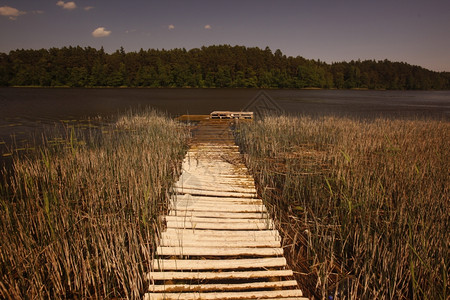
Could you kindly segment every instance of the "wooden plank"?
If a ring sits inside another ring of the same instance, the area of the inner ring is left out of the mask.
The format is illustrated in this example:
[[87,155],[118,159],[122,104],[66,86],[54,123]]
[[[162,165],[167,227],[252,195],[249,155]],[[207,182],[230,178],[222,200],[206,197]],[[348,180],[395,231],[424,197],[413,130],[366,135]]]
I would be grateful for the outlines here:
[[282,267],[286,266],[286,261],[284,257],[276,257],[274,258],[267,258],[245,259],[230,259],[212,260],[170,259],[159,259],[154,261],[154,270],[211,270],[234,269],[263,268]]
[[292,270],[268,270],[266,271],[242,271],[238,272],[234,271],[230,272],[163,272],[154,271],[147,274],[147,279],[151,281],[154,280],[208,280],[241,279],[266,278],[279,277],[288,277],[294,275]]
[[221,201],[219,202],[230,203],[230,204],[239,203],[254,202],[258,204],[262,204],[262,200],[257,198],[247,198],[223,197],[219,197],[203,196],[199,195],[195,196],[188,194],[183,194],[181,195],[173,195],[171,198],[172,201],[178,201],[182,200],[189,201],[193,200],[197,201],[210,202],[218,202],[219,199]]
[[231,197],[252,198],[256,198],[256,193],[248,193],[234,192],[214,191],[208,191],[195,189],[183,188],[178,188],[174,187],[174,192],[181,194],[202,195],[212,196],[227,197]]
[[182,221],[176,222],[178,221],[167,221],[166,225],[168,229],[169,228],[179,228],[206,229],[229,230],[258,230],[273,229],[274,225],[267,222],[249,223],[229,223],[207,222],[200,222]]
[[242,166],[238,166],[229,164],[223,164],[213,163],[209,161],[207,162],[203,162],[200,160],[196,160],[194,161],[188,162],[182,165],[182,170],[192,174],[200,175],[204,175],[213,174],[220,177],[222,176],[234,178],[244,177],[245,178],[249,178],[244,175],[248,175],[248,169]]
[[220,179],[231,180],[235,181],[234,182],[243,180],[250,180],[250,176],[246,174],[249,173],[245,170],[234,170],[228,169],[230,170],[221,169],[205,168],[207,167],[197,168],[188,168],[184,167],[182,168],[183,172],[187,175],[190,174],[196,176],[203,174],[203,175],[214,174],[215,178],[214,177],[215,181],[220,181]]
[[297,287],[297,281],[293,280],[289,280],[285,281],[279,281],[257,282],[253,282],[238,284],[194,284],[190,285],[186,284],[177,284],[155,285],[150,285],[148,291],[153,292],[176,292],[203,291],[201,292],[210,291],[230,291],[243,290],[260,289],[293,287]]
[[213,174],[207,174],[204,176],[186,173],[182,174],[178,179],[177,183],[190,182],[195,181],[205,183],[205,182],[227,184],[241,186],[249,186],[254,187],[255,185],[253,178],[245,176],[234,177],[226,176],[220,176]]
[[240,152],[235,149],[230,149],[225,152],[221,150],[211,149],[203,150],[203,149],[200,151],[196,151],[188,150],[186,154],[186,157],[190,156],[194,156],[198,155],[199,156],[203,156],[203,154],[212,155],[219,157],[224,154],[229,155],[231,155],[239,157],[240,153]]
[[[183,162],[187,163],[191,163],[202,162],[206,164],[210,164],[214,166],[241,166],[246,167],[238,155],[233,155],[229,153],[219,153],[217,152],[213,153],[209,153],[205,151],[196,155],[196,153],[192,153],[193,155],[189,157],[186,156]],[[234,161],[227,161],[226,158],[232,158]]]
[[172,247],[158,246],[157,249],[157,254],[161,256],[178,256],[182,255],[187,256],[248,256],[261,257],[282,256],[284,251],[280,248],[240,248],[242,247],[236,248],[195,247]]
[[252,235],[251,233],[257,231],[252,231],[246,236],[241,235],[237,235],[229,234],[233,231],[221,231],[227,233],[226,235],[218,236],[220,235],[203,234],[175,233],[172,231],[169,232],[165,232],[161,234],[161,239],[171,240],[175,240],[179,242],[186,241],[209,242],[209,243],[221,241],[226,242],[252,242],[256,243],[257,242],[264,243],[279,242],[281,241],[280,237],[270,234],[264,235]]
[[216,206],[231,207],[239,206],[258,207],[265,207],[263,202],[259,199],[255,198],[254,201],[249,200],[237,201],[221,201],[220,197],[216,197],[217,201],[205,200],[182,199],[171,201],[170,205],[181,205],[179,204],[192,206],[195,205],[200,205],[216,207]]
[[241,279],[266,278],[279,277],[286,277],[293,276],[293,271],[289,269],[285,270],[275,270],[253,271],[239,271],[211,272],[160,272],[156,271],[148,273],[147,276],[148,280],[208,280]]
[[[237,149],[240,147],[236,145],[229,145],[225,146],[209,143],[200,143],[202,144],[197,144],[190,148],[191,149],[195,150],[196,149],[229,149],[227,148],[233,149]],[[220,132],[223,132],[222,129],[224,127],[221,127]]]
[[185,199],[171,200],[170,203],[172,205],[200,205],[204,206],[208,205],[211,206],[215,206],[219,205],[226,206],[249,205],[254,206],[262,206],[265,204],[259,199],[248,200],[240,201],[221,201],[220,197],[215,199],[217,200],[215,201],[209,200],[205,200]]
[[200,217],[228,218],[231,219],[235,218],[260,219],[262,218],[265,219],[268,217],[268,214],[264,212],[251,213],[235,212],[221,212],[199,211],[178,211],[174,210],[169,213],[169,215],[173,216]]
[[[190,157],[187,159],[183,160],[182,165],[189,168],[191,167],[196,168],[209,167],[219,169],[217,170],[224,169],[231,169],[235,168],[242,169],[247,169],[245,165],[241,162],[239,162],[239,157],[234,156],[234,162],[225,161],[222,157],[215,155],[209,155],[206,153],[201,155]],[[232,156],[228,155],[228,157],[233,158]]]
[[235,187],[250,188],[255,188],[255,185],[253,181],[245,180],[241,179],[219,178],[213,177],[213,176],[201,178],[197,176],[181,176],[176,183],[176,185],[189,184],[199,184],[208,186],[213,185],[227,185]]
[[218,240],[215,238],[205,238],[201,239],[197,238],[189,239],[171,236],[164,236],[160,240],[159,246],[166,246],[194,247],[229,248],[250,247],[254,248],[267,247],[281,247],[281,242],[273,239],[247,240],[241,237],[235,240],[231,239],[222,240]]
[[256,236],[247,238],[242,236],[235,236],[225,237],[219,238],[215,236],[208,236],[186,235],[170,235],[162,234],[160,238],[161,242],[161,246],[175,245],[176,246],[184,245],[189,246],[189,245],[196,246],[204,245],[206,247],[211,247],[212,245],[217,243],[217,248],[223,244],[225,244],[221,247],[278,247],[282,240],[274,236]]
[[262,211],[266,211],[265,207],[262,202],[258,201],[256,203],[236,202],[221,202],[219,199],[217,202],[209,201],[200,201],[180,200],[176,201],[170,203],[172,209],[176,209],[184,207],[196,207],[200,208],[209,209],[212,211],[216,211],[220,210],[224,211],[239,212],[240,209],[245,209],[245,210],[257,208],[257,212]]
[[[166,238],[175,239],[175,238],[187,240],[216,240],[237,241],[241,240],[256,241],[265,241],[272,240],[279,241],[280,239],[278,232],[274,233],[270,230],[258,231],[240,231],[212,230],[200,230],[184,229],[180,229],[169,228],[165,232],[161,233],[161,238]],[[241,233],[245,232],[245,234]]]
[[201,181],[195,178],[188,179],[184,179],[184,178],[177,181],[174,185],[174,187],[182,188],[199,189],[208,189],[206,190],[215,189],[219,189],[227,191],[231,190],[231,191],[247,193],[256,193],[256,188],[253,183],[236,181],[229,181],[225,182],[219,179],[216,180],[211,178],[209,182]]
[[221,212],[246,213],[267,212],[265,206],[253,205],[231,205],[209,206],[203,206],[193,205],[185,206],[177,204],[177,205],[172,207],[171,209],[179,211],[200,211]]
[[304,293],[297,289],[292,290],[284,290],[262,291],[252,291],[244,292],[246,291],[236,292],[217,292],[195,293],[146,293],[143,299],[150,300],[156,299],[177,300],[190,300],[194,299],[211,300],[219,299],[226,300],[249,299],[262,299],[275,298],[298,297],[302,297]]
[[265,237],[263,238],[269,237],[280,238],[279,232],[276,230],[263,230],[259,231],[237,230],[230,231],[222,230],[200,230],[186,229],[168,228],[164,233],[168,235],[181,236],[188,237],[189,235],[198,236],[207,236],[219,238],[230,237],[245,237],[249,239],[256,237]]
[[187,221],[191,222],[208,223],[212,222],[213,223],[252,223],[250,224],[257,223],[263,223],[271,225],[273,224],[273,220],[266,218],[253,219],[243,218],[235,218],[229,219],[223,218],[203,217],[199,217],[177,216],[169,216],[171,215],[163,217],[166,221],[179,222],[183,222]]
[[251,176],[248,172],[242,173],[236,172],[233,174],[225,175],[217,173],[205,173],[205,171],[200,169],[196,169],[192,167],[190,165],[188,169],[184,168],[181,168],[185,171],[179,176],[182,178],[197,178],[201,180],[207,180],[208,178],[219,179],[226,181],[232,181],[236,182],[237,181],[254,183],[255,182],[253,176]]
[[183,168],[183,176],[203,176],[208,178],[209,174],[215,178],[222,178],[230,180],[235,180],[246,179],[250,181],[254,182],[254,180],[252,176],[246,173],[244,174],[235,173],[231,174],[210,173],[206,173],[205,170],[194,170],[190,171]]
[[233,205],[231,206],[240,205],[255,205],[262,206],[263,204],[262,200],[254,198],[252,199],[242,198],[246,200],[239,200],[239,198],[234,198],[234,200],[227,200],[221,201],[223,200],[219,197],[215,197],[214,196],[215,200],[207,200],[191,198],[192,199],[184,198],[184,199],[180,197],[179,199],[170,200],[170,204],[172,205],[179,204],[181,203],[186,205],[191,204],[191,205],[195,204],[210,205],[216,206],[217,205]]
[[218,184],[204,184],[197,182],[196,184],[188,183],[185,182],[180,184],[176,183],[173,188],[185,190],[184,189],[194,190],[215,191],[226,192],[245,193],[256,194],[256,189],[252,188],[234,187],[230,185]]

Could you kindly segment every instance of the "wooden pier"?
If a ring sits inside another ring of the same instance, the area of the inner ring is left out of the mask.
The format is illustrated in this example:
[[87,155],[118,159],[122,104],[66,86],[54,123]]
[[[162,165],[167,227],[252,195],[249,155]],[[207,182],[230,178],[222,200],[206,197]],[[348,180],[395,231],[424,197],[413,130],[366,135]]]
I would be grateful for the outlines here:
[[246,168],[229,128],[229,122],[220,120],[204,120],[199,123],[194,131],[193,143],[183,162],[181,175],[174,188],[168,215],[164,217],[166,229],[161,233],[156,258],[152,261],[153,271],[148,274],[150,285],[144,299],[305,299],[286,263],[281,246],[281,238],[261,199],[257,195],[254,180]]

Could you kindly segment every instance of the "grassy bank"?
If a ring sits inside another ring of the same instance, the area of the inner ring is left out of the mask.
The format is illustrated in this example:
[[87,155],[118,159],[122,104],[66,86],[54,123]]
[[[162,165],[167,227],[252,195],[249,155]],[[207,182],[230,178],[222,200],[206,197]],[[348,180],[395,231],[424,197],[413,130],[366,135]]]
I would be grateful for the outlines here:
[[165,208],[169,188],[177,173],[180,160],[184,155],[188,133],[184,126],[149,110],[145,113],[122,115],[112,127],[88,131],[82,134],[68,127],[66,136],[61,139],[49,138],[35,157],[15,159],[12,172],[5,171],[0,183],[0,246],[0,298],[112,298],[116,297],[135,298],[141,295],[145,287],[145,273],[148,269],[153,250],[154,234],[158,225],[157,218]]
[[450,245],[448,232],[450,211],[449,194],[450,146],[450,126],[449,122],[429,121],[414,121],[379,119],[372,121],[359,121],[343,118],[326,117],[322,119],[277,117],[268,117],[262,121],[241,125],[236,130],[238,143],[243,147],[247,164],[254,175],[262,195],[269,205],[285,236],[285,249],[303,287],[317,298],[366,299],[447,299],[449,294],[448,288]]

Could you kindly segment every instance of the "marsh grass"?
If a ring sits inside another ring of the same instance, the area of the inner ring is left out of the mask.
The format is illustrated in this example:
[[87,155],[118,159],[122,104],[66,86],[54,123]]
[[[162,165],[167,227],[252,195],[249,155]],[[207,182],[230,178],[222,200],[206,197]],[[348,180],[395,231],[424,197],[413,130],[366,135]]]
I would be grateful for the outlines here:
[[326,117],[322,118],[298,117],[268,117],[263,120],[238,126],[235,131],[237,140],[245,153],[246,163],[255,177],[261,194],[269,206],[284,235],[285,250],[303,288],[317,299],[407,299],[449,299],[448,287],[450,248],[448,229],[450,225],[449,181],[450,158],[450,123],[435,121],[378,119],[370,121],[361,121],[345,118]]
[[0,298],[20,299],[27,298],[139,298],[146,288],[145,276],[153,253],[158,217],[166,208],[169,189],[179,170],[180,162],[187,148],[188,131],[185,126],[151,111],[139,112],[119,117],[116,123],[108,127],[83,130],[68,126],[64,137],[49,137],[34,155],[14,159],[12,172],[4,170],[0,185],[1,204],[0,209]]

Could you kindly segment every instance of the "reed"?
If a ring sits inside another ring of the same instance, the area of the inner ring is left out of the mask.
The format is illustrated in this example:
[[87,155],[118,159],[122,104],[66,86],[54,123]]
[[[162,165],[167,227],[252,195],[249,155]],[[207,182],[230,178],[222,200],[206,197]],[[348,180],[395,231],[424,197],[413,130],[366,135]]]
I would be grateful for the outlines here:
[[240,124],[235,131],[237,140],[244,152],[246,163],[257,181],[259,192],[270,208],[284,236],[285,251],[303,289],[316,299],[448,299],[450,245],[448,231],[450,224],[449,182],[450,158],[450,123],[441,121],[376,119],[368,121],[331,117],[316,118],[306,117],[267,117],[260,121]]
[[169,189],[179,171],[180,162],[187,148],[188,129],[181,124],[148,110],[119,117],[116,123],[110,126],[82,131],[68,127],[63,138],[48,137],[34,157],[15,158],[12,173],[4,170],[0,186],[1,211],[0,216],[0,297],[8,299],[43,298],[140,298],[146,287],[145,276],[152,258],[159,216],[167,206]]

